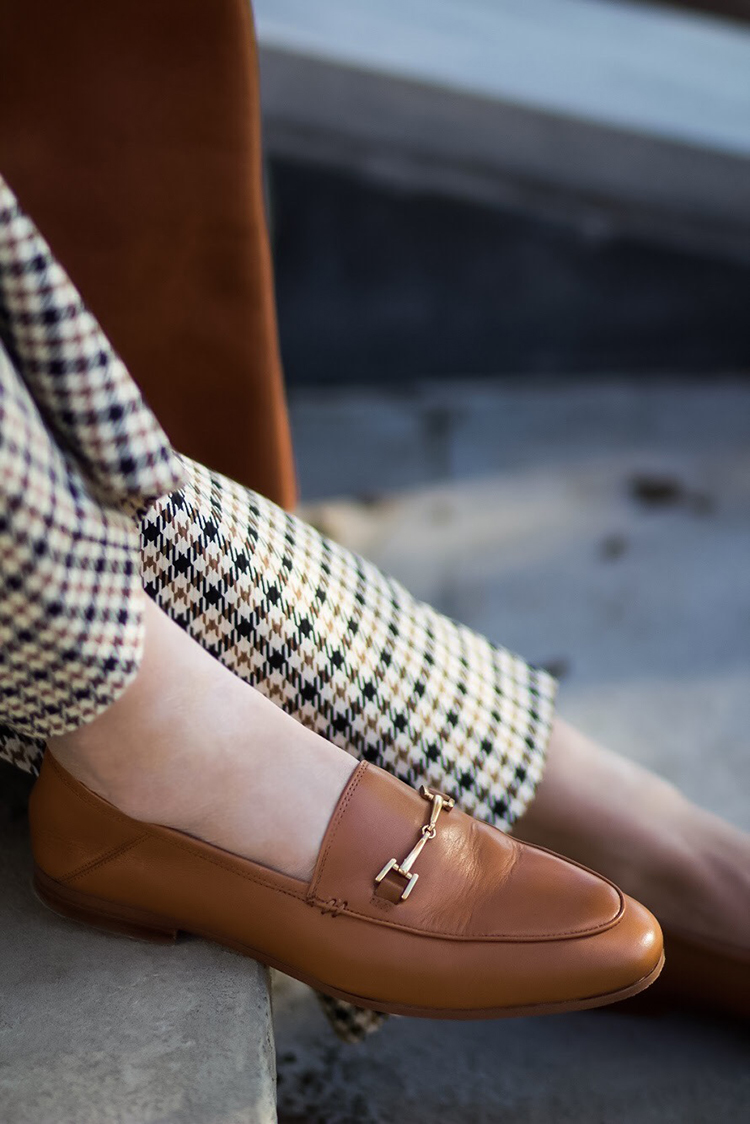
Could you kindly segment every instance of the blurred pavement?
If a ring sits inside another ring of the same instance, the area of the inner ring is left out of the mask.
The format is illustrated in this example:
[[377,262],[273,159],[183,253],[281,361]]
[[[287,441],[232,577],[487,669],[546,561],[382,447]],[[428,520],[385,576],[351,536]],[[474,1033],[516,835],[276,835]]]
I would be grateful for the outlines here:
[[[418,387],[404,392],[320,391],[293,394],[292,413],[306,512],[319,526],[376,561],[420,596],[533,660],[555,666],[561,677],[560,711],[586,731],[674,779],[694,798],[750,830],[750,384],[719,379],[710,382],[586,383],[570,386],[459,381]],[[495,1023],[443,1024],[398,1019],[358,1049],[337,1044],[314,1000],[301,986],[280,980],[275,1004],[280,1120],[289,1124],[496,1124],[698,1124],[745,1119],[750,1091],[750,1037],[717,1021],[670,1018],[646,1019],[609,1012]]]

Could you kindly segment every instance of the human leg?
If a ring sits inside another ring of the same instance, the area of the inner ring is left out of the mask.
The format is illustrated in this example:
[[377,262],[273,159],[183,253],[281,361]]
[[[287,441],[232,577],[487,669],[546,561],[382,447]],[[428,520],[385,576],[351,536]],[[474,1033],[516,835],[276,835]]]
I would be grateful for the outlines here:
[[519,837],[552,848],[607,875],[655,911],[664,925],[702,937],[750,948],[750,836],[689,801],[675,786],[634,762],[599,745],[557,716],[551,734],[546,768],[535,797],[513,829]]
[[137,676],[126,692],[94,721],[49,742],[49,749],[73,776],[133,818],[173,827],[297,878],[308,879],[336,802],[356,763],[351,756],[296,721],[223,666],[145,596],[145,641],[143,657]]

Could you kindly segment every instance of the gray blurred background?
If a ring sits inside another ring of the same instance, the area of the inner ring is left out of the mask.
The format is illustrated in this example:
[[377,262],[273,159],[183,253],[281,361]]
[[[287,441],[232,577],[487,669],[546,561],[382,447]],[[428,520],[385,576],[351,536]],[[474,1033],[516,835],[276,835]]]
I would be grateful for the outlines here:
[[[750,23],[717,19],[681,8],[596,0],[379,0],[258,0],[256,10],[261,46],[265,139],[270,162],[279,304],[287,378],[292,383],[404,383],[418,376],[519,375],[699,374],[748,369],[750,338],[745,296],[750,275]],[[705,0],[704,9],[743,11],[750,22],[750,5],[739,0]]]
[[[675,6],[585,0],[257,0],[268,176],[282,341],[304,513],[332,536],[367,555],[441,609],[554,670],[561,680],[560,711],[599,739],[675,780],[693,798],[750,830],[750,567],[750,52],[750,2],[710,0]],[[282,980],[276,994],[280,1119],[287,1124],[511,1122],[515,1124],[697,1124],[744,1119],[750,1087],[747,1034],[735,1027],[689,1018],[636,1019],[612,1011],[545,1020],[454,1026],[399,1020],[355,1052],[332,1042],[314,998],[302,987]]]

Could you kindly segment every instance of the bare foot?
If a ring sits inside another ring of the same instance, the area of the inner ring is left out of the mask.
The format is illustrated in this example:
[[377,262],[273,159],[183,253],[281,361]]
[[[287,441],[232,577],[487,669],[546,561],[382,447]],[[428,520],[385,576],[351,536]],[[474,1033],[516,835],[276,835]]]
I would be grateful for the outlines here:
[[520,838],[543,845],[599,871],[650,908],[664,925],[715,940],[750,948],[750,836],[691,803],[672,785],[637,764],[603,748],[558,718],[554,725],[546,769],[534,800],[513,831]]
[[85,727],[50,741],[49,750],[72,775],[131,817],[179,829],[228,850],[298,878],[309,880],[325,830],[338,798],[357,762],[348,754],[300,724],[221,665],[146,597],[146,637],[144,659],[135,681],[110,708]]

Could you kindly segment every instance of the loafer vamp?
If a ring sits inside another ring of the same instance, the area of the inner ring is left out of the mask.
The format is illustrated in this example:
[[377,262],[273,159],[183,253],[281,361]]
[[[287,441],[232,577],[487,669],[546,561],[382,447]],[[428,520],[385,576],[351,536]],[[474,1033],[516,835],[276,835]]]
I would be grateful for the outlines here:
[[318,903],[337,902],[350,914],[420,933],[456,940],[543,941],[590,935],[616,924],[624,909],[621,891],[600,876],[544,850],[520,842],[454,808],[439,814],[434,837],[427,842],[411,870],[417,878],[405,897],[408,881],[394,873],[386,889],[375,884],[378,873],[392,857],[400,863],[417,841],[430,813],[430,802],[381,769],[363,763],[352,780],[347,798],[332,819],[310,888],[310,898]]

